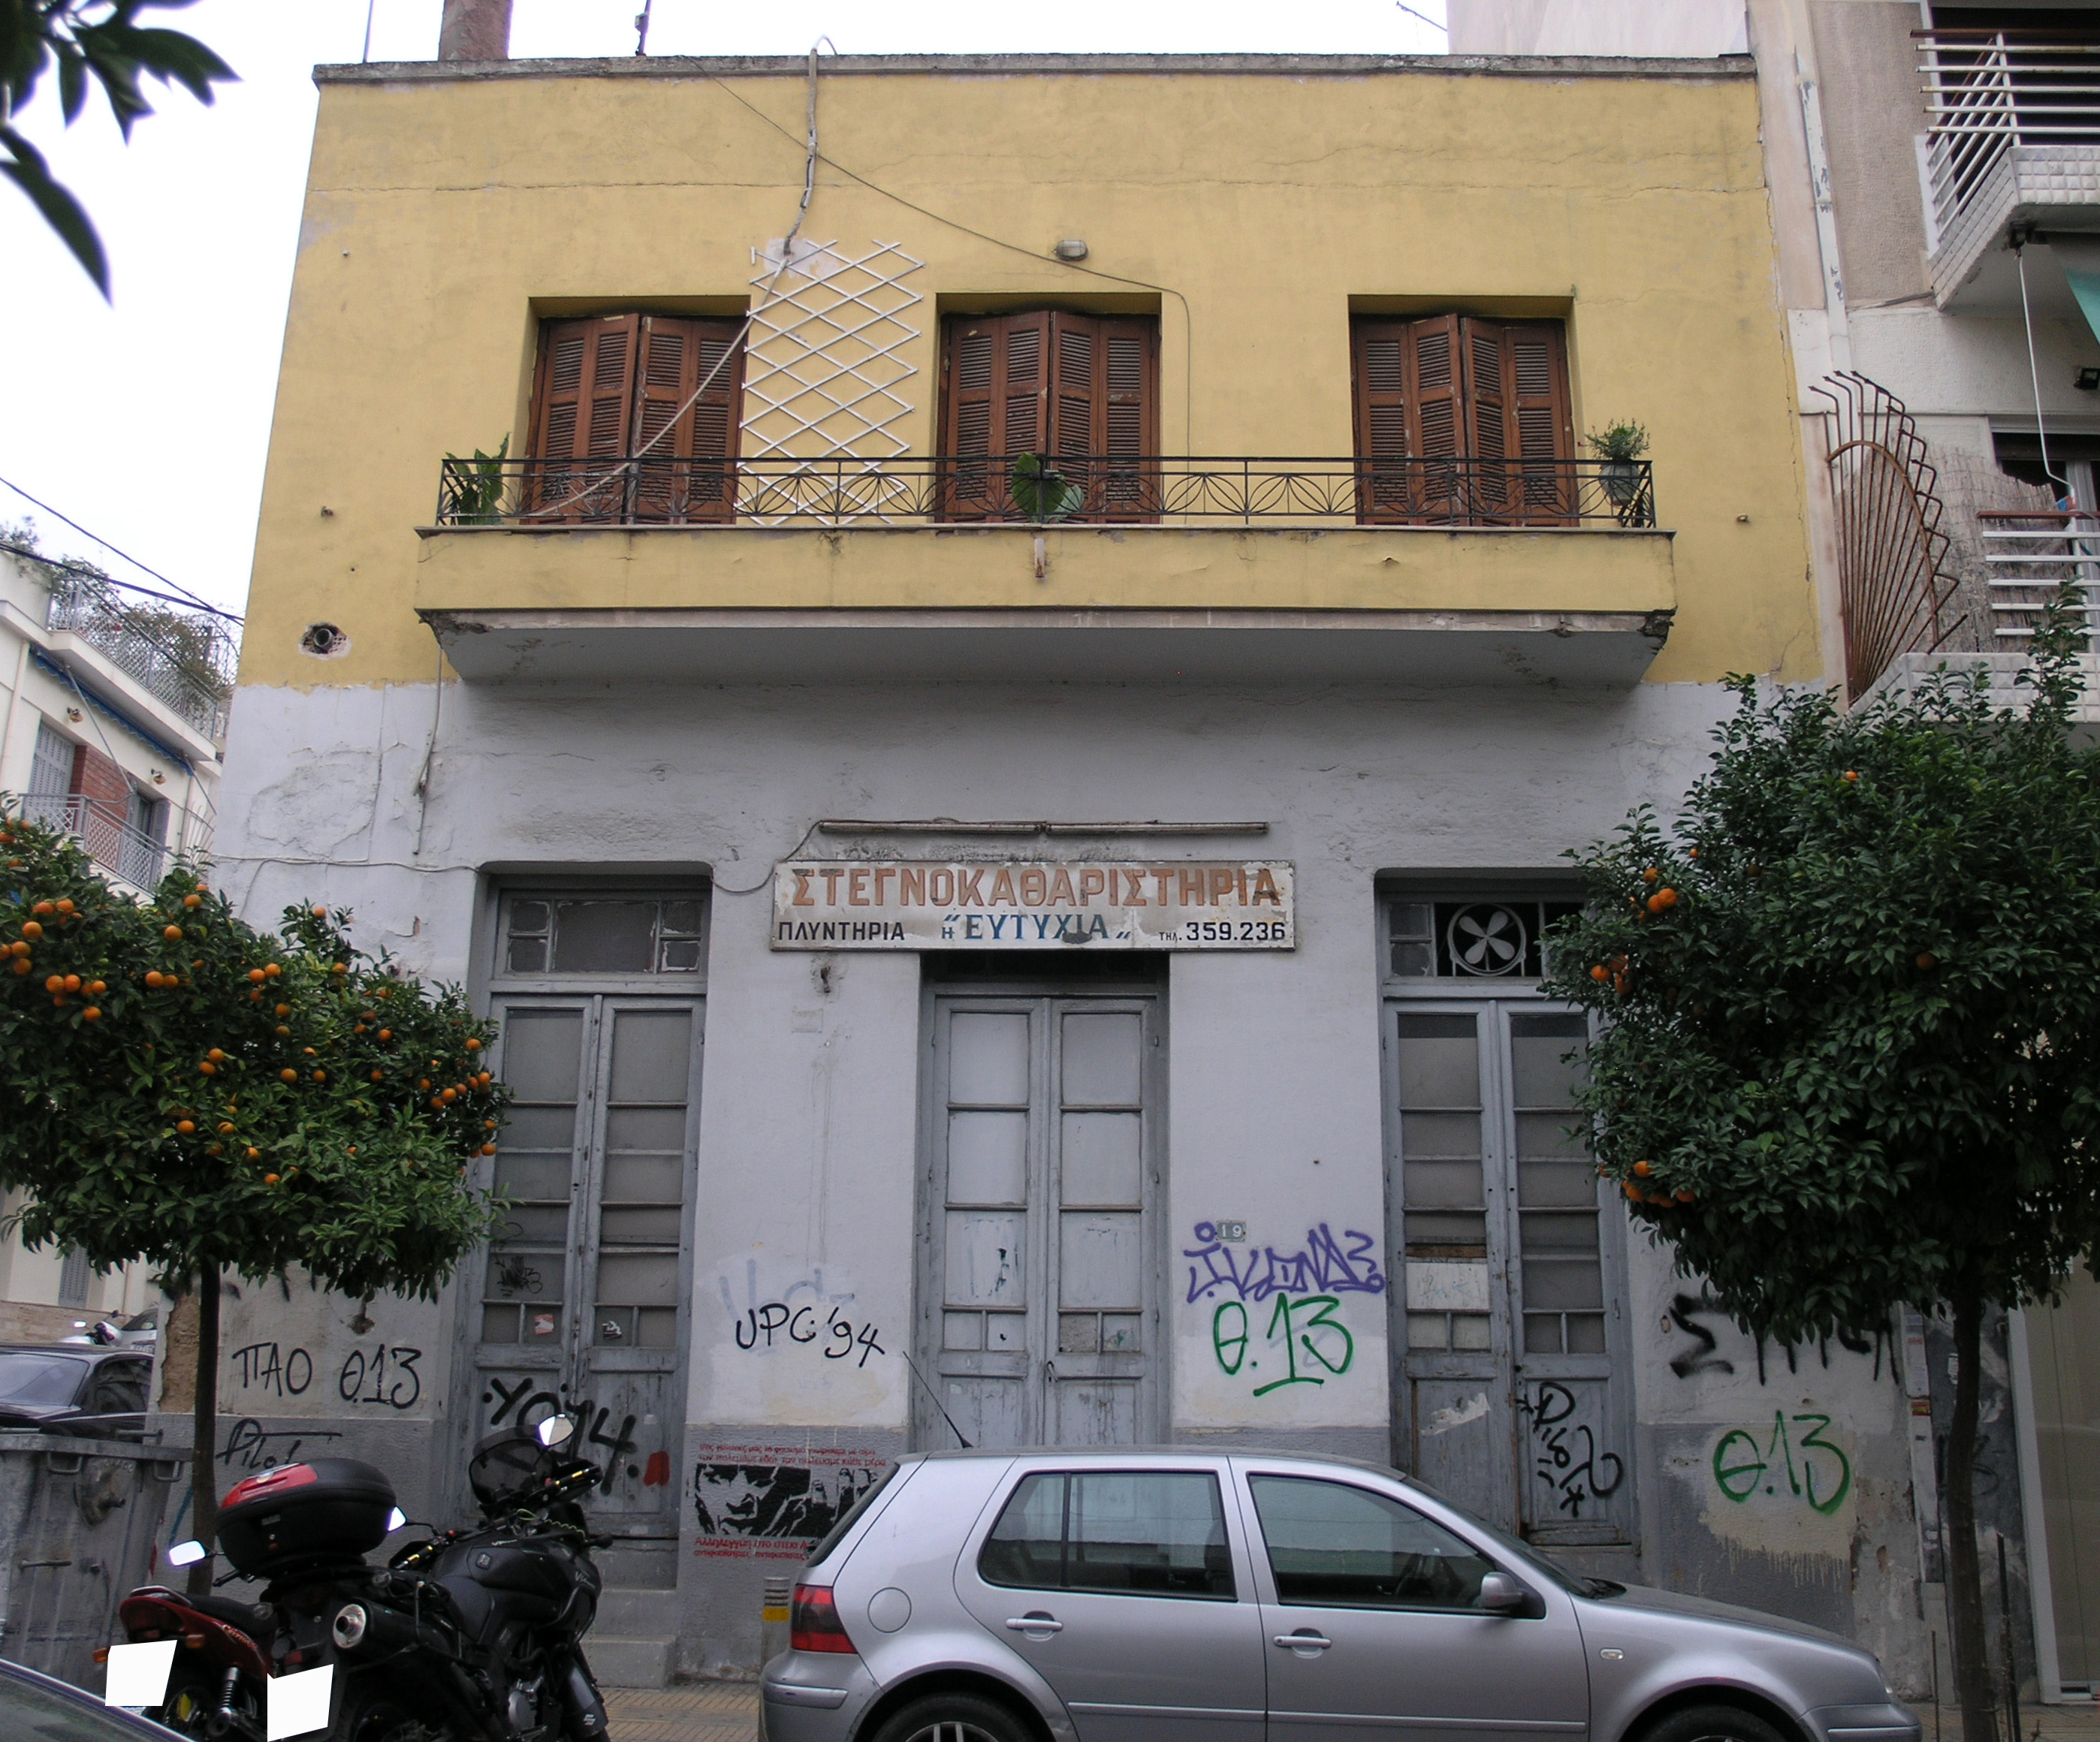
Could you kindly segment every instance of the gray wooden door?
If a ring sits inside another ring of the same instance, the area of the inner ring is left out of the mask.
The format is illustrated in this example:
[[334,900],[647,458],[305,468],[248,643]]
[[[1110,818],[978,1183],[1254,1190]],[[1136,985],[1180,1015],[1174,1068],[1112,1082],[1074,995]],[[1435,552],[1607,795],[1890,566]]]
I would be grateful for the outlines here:
[[546,995],[500,999],[497,1068],[517,1095],[493,1165],[492,1184],[513,1201],[508,1226],[486,1255],[473,1350],[475,1434],[565,1410],[579,1423],[576,1449],[606,1470],[589,1506],[594,1528],[621,1539],[624,1548],[671,1553],[677,1537],[678,1440],[685,1415],[690,1262],[690,1213],[696,1136],[703,1003],[698,998]]
[[1008,997],[946,994],[933,999],[925,1140],[918,1343],[925,1386],[915,1389],[915,1432],[922,1447],[953,1446],[956,1432],[977,1446],[1136,1444],[1158,1439],[1163,1377],[1159,1240],[1161,1189],[1157,999],[1151,997]]
[[1634,1523],[1624,1360],[1622,1215],[1603,1193],[1581,1138],[1573,1093],[1587,1043],[1586,1019],[1578,1012],[1529,999],[1394,1001],[1387,1014],[1389,1246],[1392,1262],[1396,1460],[1471,1510],[1536,1541],[1573,1546],[1630,1543]]

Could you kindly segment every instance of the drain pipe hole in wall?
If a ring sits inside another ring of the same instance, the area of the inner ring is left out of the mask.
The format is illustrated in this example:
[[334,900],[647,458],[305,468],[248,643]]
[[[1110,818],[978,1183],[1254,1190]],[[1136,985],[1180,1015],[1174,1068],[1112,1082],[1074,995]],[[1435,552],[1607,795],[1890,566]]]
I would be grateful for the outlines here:
[[299,639],[301,650],[311,656],[325,659],[342,657],[350,651],[351,642],[348,635],[337,626],[328,623],[317,623],[309,626]]

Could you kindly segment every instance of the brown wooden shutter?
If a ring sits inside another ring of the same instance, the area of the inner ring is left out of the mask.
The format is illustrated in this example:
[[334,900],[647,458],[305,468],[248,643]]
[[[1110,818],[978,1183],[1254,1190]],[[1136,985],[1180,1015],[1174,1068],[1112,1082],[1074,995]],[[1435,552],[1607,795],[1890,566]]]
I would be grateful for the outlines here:
[[1012,514],[1008,479],[1012,460],[1023,453],[1043,452],[1047,439],[1051,315],[1039,311],[1012,315],[956,317],[949,321],[943,367],[941,502],[943,516],[953,518],[1006,518]]
[[1158,456],[1157,323],[1142,317],[1096,317],[1059,311],[1052,319],[1054,380],[1050,399],[1055,425],[1050,449],[1057,457],[1060,474],[1084,493],[1080,514],[1089,519],[1131,520],[1153,518],[1157,513],[1153,467],[1145,463]]
[[1352,330],[1361,518],[1370,520],[1557,523],[1572,513],[1564,461],[1572,456],[1564,349],[1559,323],[1505,323],[1444,315],[1412,320],[1358,320]]
[[743,355],[736,343],[740,322],[648,315],[640,319],[633,451],[637,458],[635,492],[637,518],[650,521],[731,518],[735,507],[732,468],[739,421]]
[[633,417],[640,316],[629,314],[548,322],[544,325],[532,426],[532,457],[536,462],[528,499],[536,514],[568,518],[618,517],[624,505],[624,479],[616,468],[570,462],[618,460],[627,454]]

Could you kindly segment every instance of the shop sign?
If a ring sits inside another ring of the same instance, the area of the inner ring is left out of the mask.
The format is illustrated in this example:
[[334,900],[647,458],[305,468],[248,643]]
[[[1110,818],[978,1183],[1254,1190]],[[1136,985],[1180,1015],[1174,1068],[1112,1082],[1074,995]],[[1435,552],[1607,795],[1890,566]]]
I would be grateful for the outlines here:
[[801,861],[776,867],[772,947],[782,950],[1055,950],[1073,946],[1158,950],[1291,949],[1295,944],[1293,867],[1285,862],[895,862]]

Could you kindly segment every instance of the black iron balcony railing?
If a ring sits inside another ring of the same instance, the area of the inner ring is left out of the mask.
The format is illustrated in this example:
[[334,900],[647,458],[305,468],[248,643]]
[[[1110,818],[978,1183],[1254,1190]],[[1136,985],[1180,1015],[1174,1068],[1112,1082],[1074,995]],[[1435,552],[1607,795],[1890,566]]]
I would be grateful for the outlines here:
[[1019,460],[914,456],[697,460],[649,456],[630,459],[444,461],[435,523],[439,527],[913,523],[1382,525],[1484,528],[1651,527],[1657,524],[1651,462],[1646,461],[1200,457],[1023,456]]
[[1935,213],[1942,235],[1945,236],[1999,163],[2016,147],[2100,145],[2100,31],[2058,29],[2047,32],[1943,29],[1917,32],[1929,122],[1928,171]]

